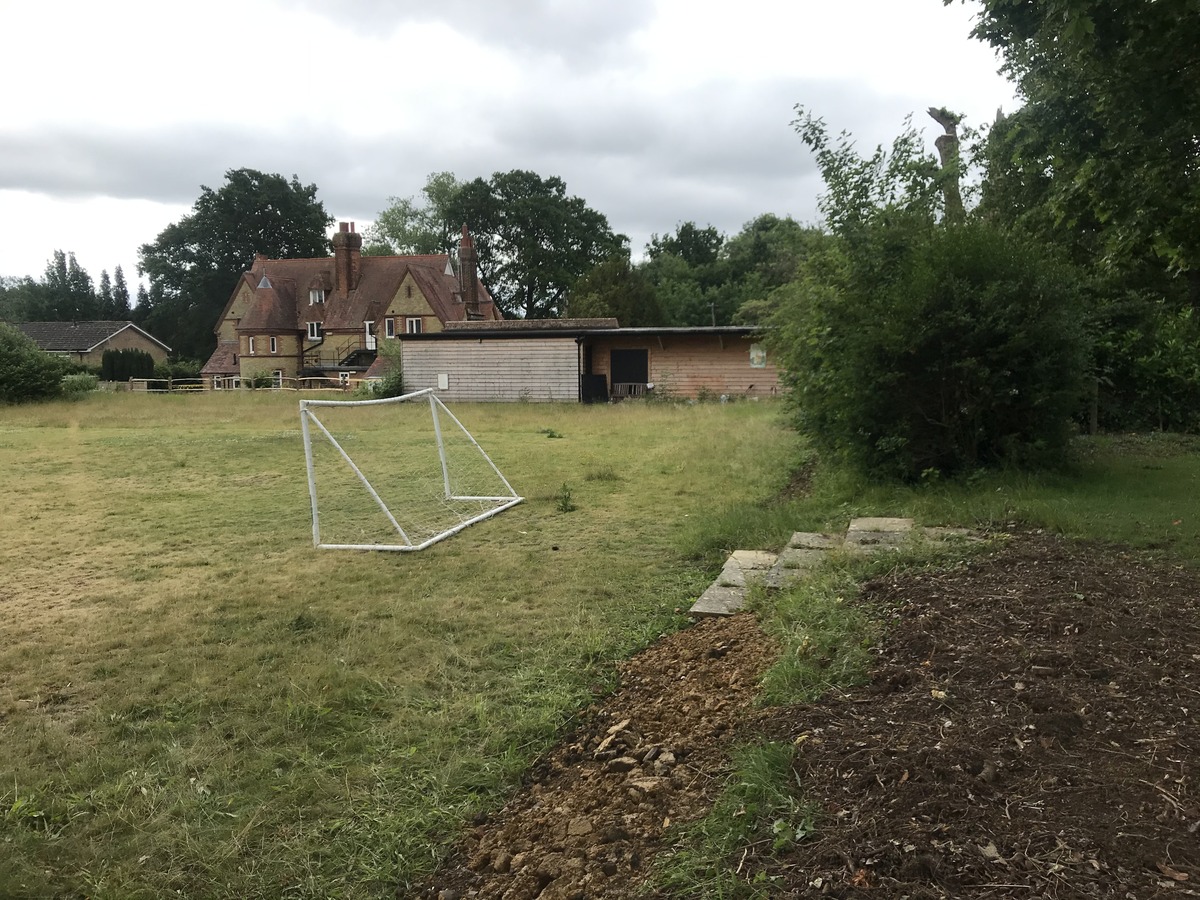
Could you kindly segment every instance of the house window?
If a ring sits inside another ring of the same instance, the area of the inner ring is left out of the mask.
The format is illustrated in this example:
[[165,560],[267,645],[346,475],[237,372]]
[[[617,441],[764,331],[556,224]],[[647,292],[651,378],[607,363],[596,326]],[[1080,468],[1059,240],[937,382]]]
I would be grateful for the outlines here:
[[308,340],[318,340],[323,336],[322,323],[314,321],[307,322],[308,336]]
[[352,373],[347,371],[342,371],[344,372],[339,372],[339,381],[340,385],[347,387],[349,386]]
[[322,289],[310,289],[310,305],[319,304],[323,304],[325,297],[325,291]]
[[405,322],[405,332],[408,334],[417,334],[422,333],[422,317],[406,317]]
[[213,390],[223,390],[223,379],[219,376],[214,376],[212,380],[212,386]]
[[250,355],[254,355],[256,351],[255,348],[255,337],[248,337],[248,349]]
[[283,388],[283,371],[278,369],[273,371],[274,383],[275,388]]
[[394,338],[396,335],[394,318],[390,317],[385,319],[385,336],[388,338]]
[[274,336],[270,336],[270,351],[273,355],[278,352],[277,338]]

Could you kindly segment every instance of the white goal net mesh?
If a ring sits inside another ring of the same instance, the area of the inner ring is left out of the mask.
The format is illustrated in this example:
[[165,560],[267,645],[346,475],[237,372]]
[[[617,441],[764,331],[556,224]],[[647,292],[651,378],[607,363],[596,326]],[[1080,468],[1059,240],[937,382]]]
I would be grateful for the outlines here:
[[301,400],[300,411],[312,512],[314,545],[327,549],[419,550],[522,501],[507,480],[463,425],[429,389],[395,398],[361,401]]

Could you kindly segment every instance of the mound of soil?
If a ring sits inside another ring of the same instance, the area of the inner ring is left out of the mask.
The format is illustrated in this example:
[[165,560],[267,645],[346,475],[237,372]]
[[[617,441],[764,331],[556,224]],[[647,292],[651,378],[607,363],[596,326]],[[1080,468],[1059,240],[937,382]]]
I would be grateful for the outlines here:
[[868,685],[809,705],[761,710],[752,705],[757,682],[777,652],[749,615],[705,621],[661,641],[625,664],[620,690],[597,705],[577,734],[546,757],[507,807],[477,827],[420,895],[445,899],[548,900],[646,897],[643,875],[654,855],[667,852],[665,829],[702,816],[723,784],[731,745],[760,737],[795,743],[797,778],[816,818],[816,830],[781,853],[767,845],[748,848],[728,865],[777,896],[903,898],[1134,898],[1200,896],[1200,793],[1196,788],[1200,727],[1200,578],[1188,569],[1143,562],[1126,550],[1035,534],[1015,537],[1002,548],[952,571],[893,575],[868,583],[860,599],[889,620]]

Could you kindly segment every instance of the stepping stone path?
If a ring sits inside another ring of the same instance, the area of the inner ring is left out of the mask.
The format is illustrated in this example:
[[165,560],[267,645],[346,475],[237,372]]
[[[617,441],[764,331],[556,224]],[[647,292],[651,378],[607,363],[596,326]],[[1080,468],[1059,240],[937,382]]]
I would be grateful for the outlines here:
[[756,550],[737,550],[732,553],[717,578],[689,610],[692,616],[727,616],[743,610],[748,585],[758,581],[769,588],[777,589],[804,576],[810,570],[822,564],[831,550],[856,553],[873,553],[896,551],[918,540],[942,542],[979,539],[967,529],[947,528],[916,528],[911,518],[872,517],[852,519],[844,536],[802,532],[794,533],[785,548],[779,554]]

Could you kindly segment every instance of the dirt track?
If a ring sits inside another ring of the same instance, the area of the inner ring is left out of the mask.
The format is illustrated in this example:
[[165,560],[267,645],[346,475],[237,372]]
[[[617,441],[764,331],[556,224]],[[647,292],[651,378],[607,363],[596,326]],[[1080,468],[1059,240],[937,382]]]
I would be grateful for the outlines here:
[[797,742],[797,772],[806,800],[818,805],[818,830],[779,857],[753,846],[730,863],[748,880],[765,873],[773,896],[903,898],[1135,898],[1200,896],[1200,793],[1196,787],[1200,742],[1200,577],[1178,567],[1145,563],[1122,549],[1069,542],[1046,535],[1024,535],[967,566],[944,573],[891,576],[868,584],[861,598],[889,621],[868,686],[809,705],[759,711],[752,703],[756,682],[777,652],[748,615],[705,621],[659,642],[624,666],[621,689],[592,710],[581,730],[547,757],[505,809],[476,828],[422,896],[518,900],[646,897],[640,882],[653,856],[669,852],[666,827],[701,816],[722,784],[730,745],[759,737]]

